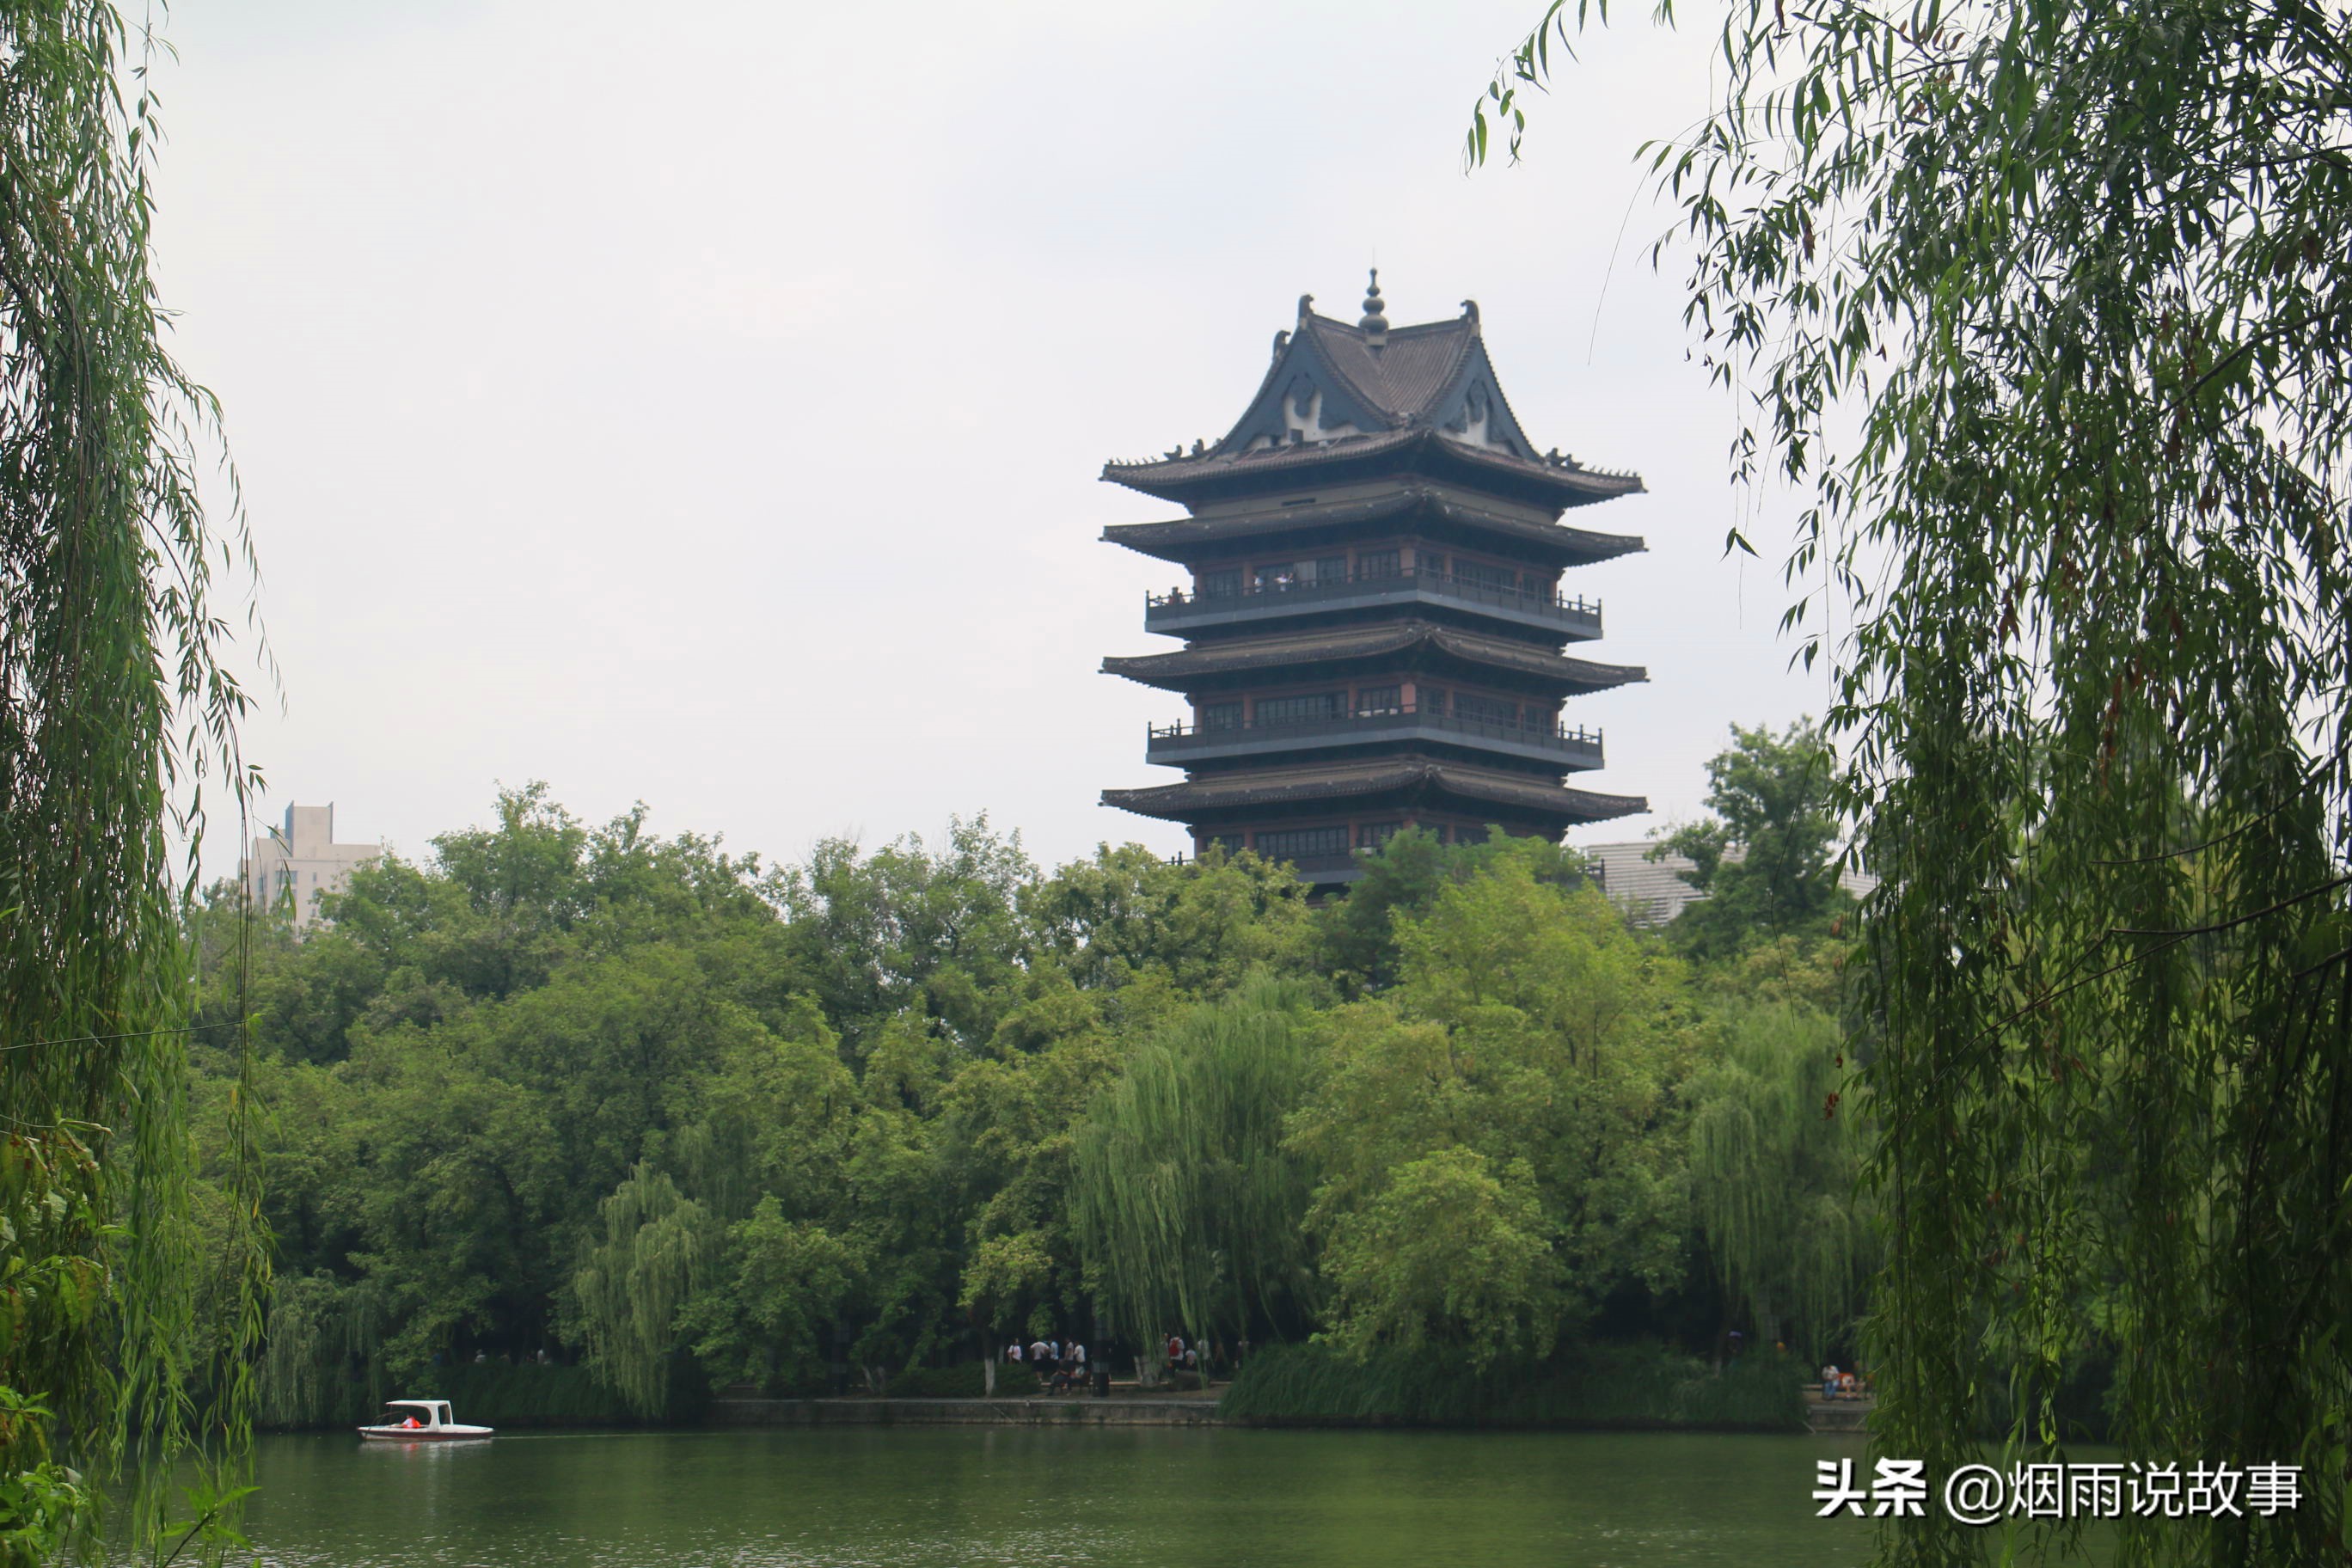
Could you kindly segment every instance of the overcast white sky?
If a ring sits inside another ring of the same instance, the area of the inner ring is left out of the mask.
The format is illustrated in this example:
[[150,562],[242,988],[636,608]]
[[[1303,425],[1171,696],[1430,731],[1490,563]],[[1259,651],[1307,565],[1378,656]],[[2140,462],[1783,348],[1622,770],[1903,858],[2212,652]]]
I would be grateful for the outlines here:
[[[1240,413],[1300,291],[1350,320],[1374,260],[1395,323],[1449,317],[1475,296],[1503,383],[1531,437],[1649,484],[1575,521],[1647,537],[1650,552],[1574,574],[1569,587],[1605,600],[1610,635],[1594,656],[1648,667],[1651,683],[1580,700],[1571,719],[1605,727],[1611,765],[1593,786],[1649,796],[1657,815],[1580,831],[1581,840],[1632,837],[1702,809],[1705,760],[1743,724],[1822,711],[1826,681],[1788,672],[1773,517],[1751,521],[1766,562],[1724,559],[1731,406],[1685,356],[1679,264],[1655,276],[1644,253],[1671,216],[1648,199],[1633,152],[1705,108],[1710,22],[1664,34],[1631,10],[1538,108],[1527,165],[1464,177],[1459,143],[1473,96],[1539,3],[902,5],[182,0],[169,17],[158,268],[184,363],[221,395],[264,569],[260,601],[285,682],[247,738],[272,788],[262,813],[333,801],[340,836],[425,855],[433,834],[488,819],[497,785],[537,778],[593,821],[647,801],[656,830],[723,833],[730,847],[793,859],[831,833],[878,842],[983,810],[1049,865],[1127,838],[1173,852],[1183,830],[1099,806],[1097,791],[1178,777],[1142,763],[1144,724],[1177,716],[1177,699],[1097,673],[1102,656],[1176,646],[1141,631],[1142,595],[1172,569],[1097,541],[1101,527],[1178,510],[1098,482],[1101,462],[1222,433]],[[232,870],[236,846],[220,833],[207,865]]]

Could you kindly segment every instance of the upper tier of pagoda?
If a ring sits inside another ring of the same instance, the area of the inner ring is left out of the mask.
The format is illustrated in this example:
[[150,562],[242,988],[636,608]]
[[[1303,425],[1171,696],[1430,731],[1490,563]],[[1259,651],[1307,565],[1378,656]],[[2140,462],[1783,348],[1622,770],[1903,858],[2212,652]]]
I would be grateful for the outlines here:
[[[1494,514],[1491,520],[1541,543],[1545,532],[1576,536],[1552,544],[1567,565],[1642,549],[1639,539],[1559,529],[1549,521],[1565,510],[1643,490],[1640,477],[1586,468],[1556,450],[1538,454],[1503,395],[1485,345],[1475,300],[1456,319],[1391,329],[1376,311],[1353,324],[1313,312],[1311,296],[1301,296],[1296,328],[1276,335],[1271,365],[1244,413],[1220,442],[1174,449],[1153,460],[1107,463],[1104,479],[1183,505],[1195,515],[1181,522],[1114,526],[1106,537],[1169,560],[1188,545],[1306,521],[1246,516],[1246,501],[1273,490],[1344,485],[1351,479],[1417,475],[1433,482],[1433,500]],[[1205,531],[1199,524],[1212,519],[1233,526]],[[1445,492],[1458,486],[1486,504]],[[1399,502],[1393,491],[1372,504]],[[1223,515],[1239,502],[1241,515]]]

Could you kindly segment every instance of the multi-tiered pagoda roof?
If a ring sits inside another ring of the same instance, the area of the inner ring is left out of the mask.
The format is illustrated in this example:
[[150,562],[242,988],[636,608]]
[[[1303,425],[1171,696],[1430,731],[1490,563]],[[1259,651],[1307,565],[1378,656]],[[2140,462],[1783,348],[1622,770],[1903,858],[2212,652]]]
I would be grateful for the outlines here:
[[1642,490],[1642,480],[1534,448],[1499,388],[1472,301],[1454,320],[1390,330],[1375,277],[1362,319],[1352,325],[1315,313],[1307,296],[1245,411],[1222,441],[1105,467],[1105,479],[1185,506],[1186,517],[1107,528],[1104,539],[1186,568],[1192,581],[1147,600],[1146,629],[1188,639],[1181,651],[1106,659],[1104,670],[1188,697],[1191,720],[1150,731],[1147,760],[1186,768],[1185,783],[1104,792],[1106,804],[1191,825],[1197,847],[1255,847],[1322,884],[1350,879],[1354,855],[1410,823],[1464,839],[1495,827],[1556,837],[1567,826],[1645,811],[1645,800],[1568,787],[1565,777],[1601,766],[1601,737],[1559,722],[1566,699],[1647,679],[1643,669],[1567,656],[1565,647],[1601,637],[1600,605],[1560,595],[1561,573],[1643,549],[1641,539],[1562,525],[1564,511]]

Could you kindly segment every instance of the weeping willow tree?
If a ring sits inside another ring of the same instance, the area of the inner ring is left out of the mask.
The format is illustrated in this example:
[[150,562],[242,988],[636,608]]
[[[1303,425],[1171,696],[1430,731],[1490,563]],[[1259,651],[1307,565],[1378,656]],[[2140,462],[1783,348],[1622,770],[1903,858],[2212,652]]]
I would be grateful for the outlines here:
[[[386,1394],[381,1352],[385,1315],[380,1285],[375,1280],[344,1281],[323,1270],[306,1275],[282,1275],[273,1281],[264,1344],[257,1365],[255,1411],[257,1420],[272,1426],[298,1427],[356,1417],[374,1410]],[[349,1373],[356,1363],[362,1379],[355,1384]]]
[[1285,1118],[1303,1098],[1312,1055],[1303,1027],[1304,994],[1297,985],[1260,976],[1223,1001],[1197,1007],[1139,1049],[1077,1131],[1071,1210],[1088,1269],[1115,1332],[1139,1342],[1147,1373],[1159,1363],[1160,1336],[1174,1329],[1191,1337],[1259,1332],[1287,1321],[1307,1289],[1307,1258],[1300,1228],[1312,1187],[1297,1158],[1283,1149]]
[[642,1415],[659,1415],[668,1403],[670,1373],[680,1344],[678,1312],[701,1279],[712,1230],[706,1208],[682,1194],[668,1175],[641,1162],[599,1205],[606,1234],[574,1276],[573,1288],[593,1371]]
[[[195,1332],[185,1033],[194,966],[179,912],[195,879],[195,857],[174,858],[173,833],[195,845],[204,826],[203,781],[226,782],[242,826],[245,790],[234,735],[247,700],[221,662],[227,633],[212,600],[210,572],[244,550],[241,523],[215,534],[195,492],[200,457],[217,449],[215,405],[164,353],[148,266],[153,122],[116,11],[92,0],[14,0],[0,6],[0,1555],[27,1561],[92,1541],[100,1489],[124,1473],[155,1482],[201,1432],[214,1458],[233,1458],[247,1428],[248,1366],[267,1273],[241,1097],[229,1122],[229,1272],[239,1281],[228,1324]],[[137,1525],[151,1537],[161,1528],[159,1486],[133,1485]],[[216,1496],[199,1505],[198,1536],[221,1525]]]
[[1864,1142],[1854,1101],[1840,1101],[1848,1077],[1836,1023],[1809,1007],[1781,1004],[1748,1007],[1727,1019],[1725,1050],[1693,1087],[1692,1175],[1696,1205],[1710,1253],[1728,1299],[1746,1303],[1760,1348],[1784,1337],[1801,1357],[1822,1354],[1848,1336],[1863,1301],[1862,1286],[1874,1259],[1873,1237],[1857,1191]]
[[[1892,1248],[1873,1296],[1883,1447],[1945,1468],[1966,1457],[1989,1390],[2003,1391],[2014,1455],[2058,1447],[2057,1390],[2091,1334],[2120,1345],[2112,1427],[2128,1459],[2300,1463],[2305,1500],[2273,1517],[2125,1521],[2119,1563],[2341,1563],[2352,1357],[2352,924],[2345,901],[2352,798],[2352,604],[2346,556],[2352,446],[2352,11],[2325,0],[1732,0],[1720,38],[1717,111],[1654,156],[1694,258],[1688,313],[1714,374],[1744,394],[1736,471],[1788,481],[1802,505],[1788,567],[1803,656],[1834,660],[1847,765],[1841,800],[1883,885],[1865,920],[1875,1184]],[[1470,147],[1524,131],[1523,89],[1545,80],[1581,11],[1555,6],[1486,90]],[[1934,1510],[1881,1542],[1890,1563],[1979,1562],[1986,1541]],[[1835,638],[1823,620],[1832,591],[1853,607]]]

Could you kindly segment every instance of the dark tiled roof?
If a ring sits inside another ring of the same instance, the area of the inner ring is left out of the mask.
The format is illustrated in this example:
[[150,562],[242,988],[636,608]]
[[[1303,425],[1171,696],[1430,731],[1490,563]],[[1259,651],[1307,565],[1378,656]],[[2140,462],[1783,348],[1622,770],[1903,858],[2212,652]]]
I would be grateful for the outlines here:
[[1332,368],[1396,427],[1428,414],[1468,354],[1476,337],[1467,318],[1404,327],[1388,331],[1382,351],[1374,354],[1361,328],[1322,315],[1309,315],[1307,325]]
[[1645,669],[1567,658],[1528,643],[1481,635],[1417,619],[1397,622],[1328,628],[1268,637],[1219,641],[1168,654],[1105,658],[1102,671],[1151,685],[1168,686],[1202,676],[1237,673],[1297,665],[1385,657],[1426,646],[1472,663],[1538,676],[1581,691],[1600,690],[1646,679]]
[[[1556,508],[1588,503],[1642,489],[1639,477],[1587,468],[1568,458],[1538,457],[1500,388],[1473,312],[1457,319],[1386,330],[1377,342],[1363,325],[1307,312],[1283,339],[1240,421],[1210,449],[1134,462],[1111,461],[1102,470],[1105,479],[1171,499],[1231,493],[1291,479],[1293,471],[1329,464],[1352,464],[1390,454],[1457,463],[1513,492],[1548,498]],[[1328,390],[1344,410],[1321,439],[1303,439],[1310,430],[1286,410],[1302,385]],[[1469,434],[1470,402],[1488,394],[1499,410],[1494,425]]]
[[1148,816],[1182,821],[1209,811],[1359,797],[1414,789],[1587,822],[1601,821],[1647,811],[1647,799],[1567,788],[1527,775],[1507,774],[1423,759],[1381,759],[1348,767],[1262,771],[1214,775],[1161,786],[1102,792],[1104,804]]
[[1106,526],[1102,538],[1163,560],[1183,563],[1207,546],[1319,527],[1339,527],[1417,513],[1538,546],[1547,557],[1561,564],[1590,563],[1647,549],[1641,536],[1605,534],[1529,519],[1446,496],[1427,486],[1407,484],[1388,494],[1360,500],[1323,501],[1160,521]]

